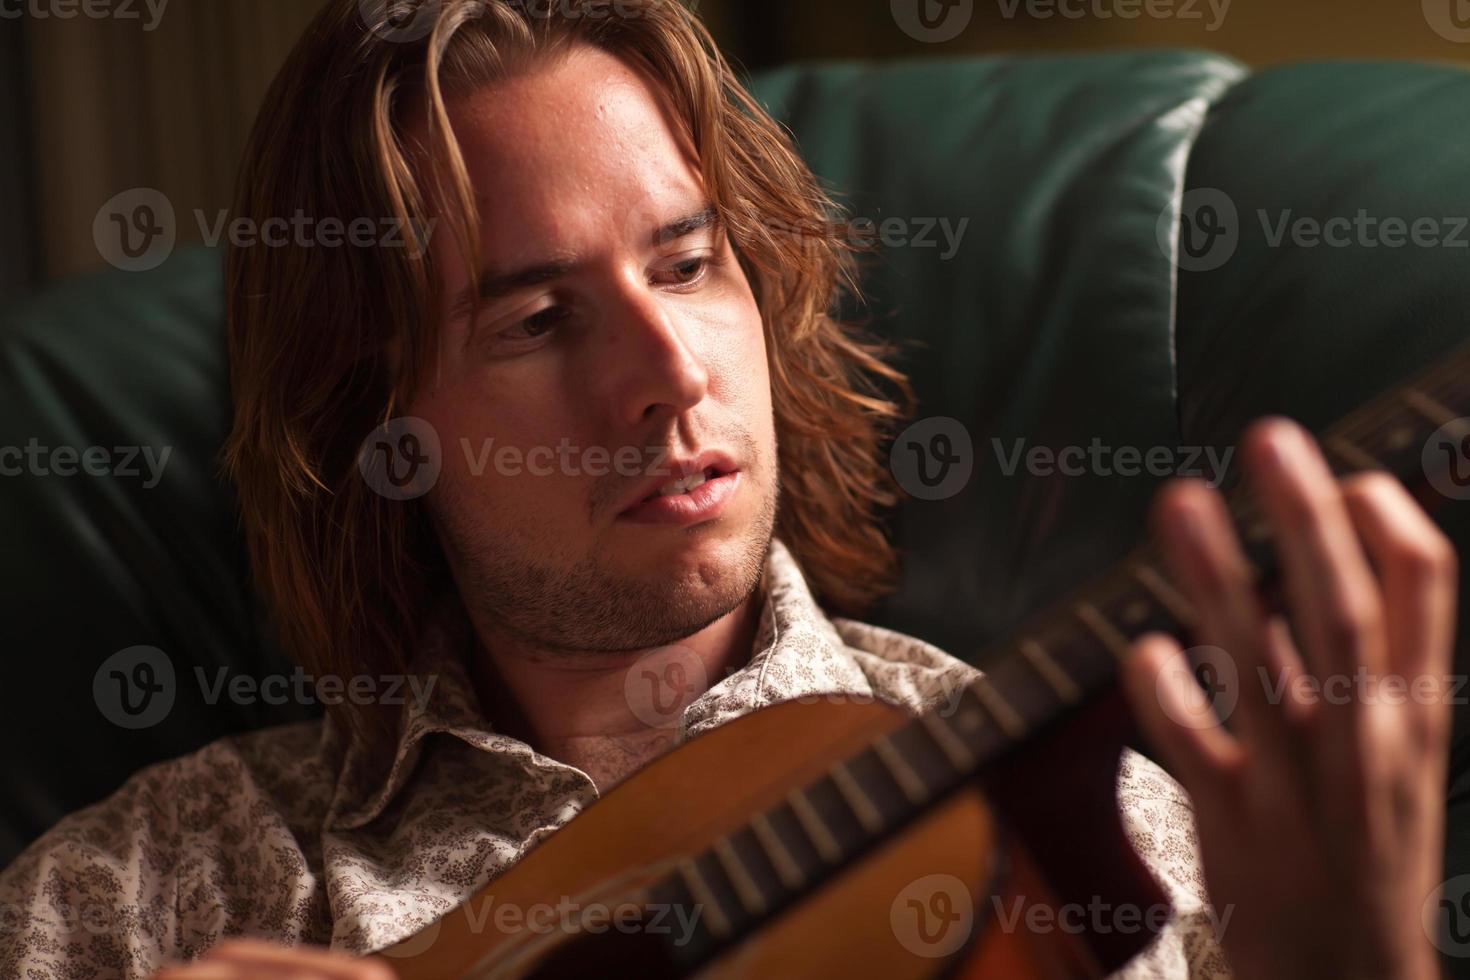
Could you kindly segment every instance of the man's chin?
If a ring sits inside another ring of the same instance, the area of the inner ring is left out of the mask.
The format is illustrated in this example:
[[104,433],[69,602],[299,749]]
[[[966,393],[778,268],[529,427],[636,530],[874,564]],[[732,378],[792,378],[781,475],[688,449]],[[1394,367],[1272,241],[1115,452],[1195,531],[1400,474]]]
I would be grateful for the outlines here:
[[641,581],[654,588],[665,583],[671,590],[706,589],[729,587],[750,579],[752,564],[763,566],[769,547],[770,535],[750,526],[738,527],[725,520],[692,527],[631,526],[632,534],[622,536],[634,540],[616,561],[632,580]]

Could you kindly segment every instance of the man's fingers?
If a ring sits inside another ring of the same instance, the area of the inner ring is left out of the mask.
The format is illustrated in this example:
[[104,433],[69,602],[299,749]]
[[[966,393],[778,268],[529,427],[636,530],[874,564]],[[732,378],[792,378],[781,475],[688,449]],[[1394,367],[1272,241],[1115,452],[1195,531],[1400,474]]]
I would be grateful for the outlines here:
[[275,980],[279,975],[273,968],[268,972],[258,968],[242,967],[238,964],[233,964],[207,960],[193,962],[164,968],[153,975],[152,980]]
[[1136,639],[1124,664],[1123,683],[1135,720],[1150,744],[1190,793],[1202,800],[1216,797],[1219,786],[1236,772],[1243,760],[1241,745],[1220,725],[1210,700],[1199,686],[1192,668],[1178,643],[1167,634],[1151,633]]
[[1228,667],[1235,710],[1230,720],[1239,726],[1238,732],[1247,743],[1276,744],[1282,739],[1284,725],[1277,708],[1269,703],[1265,687],[1258,682],[1262,672],[1271,670],[1266,611],[1256,594],[1252,570],[1238,541],[1223,497],[1197,480],[1178,480],[1160,491],[1155,510],[1156,533],[1174,577],[1196,609],[1199,620],[1193,631],[1194,643],[1219,647],[1228,663],[1210,665],[1217,670]]
[[259,939],[236,937],[223,940],[196,962],[160,971],[154,980],[266,980],[270,978],[311,978],[315,980],[395,980],[395,974],[383,960],[376,957],[360,958],[322,948],[290,947]]
[[[1413,703],[1447,705],[1446,679],[1451,665],[1455,625],[1457,586],[1457,559],[1454,548],[1402,486],[1386,473],[1368,473],[1353,477],[1344,484],[1344,500],[1367,551],[1377,565],[1383,589],[1389,651],[1386,676],[1379,682],[1403,686],[1402,694]],[[1448,718],[1446,710],[1437,713]]]
[[[1450,664],[1454,633],[1458,559],[1452,544],[1398,481],[1383,473],[1363,473],[1344,482],[1344,497],[1349,513],[1367,551],[1377,565],[1383,585],[1387,628],[1395,669],[1446,671]],[[1404,663],[1399,658],[1420,657],[1420,662]]]
[[1370,671],[1380,670],[1386,655],[1384,646],[1382,597],[1351,522],[1337,482],[1310,436],[1299,425],[1284,419],[1273,419],[1254,425],[1244,441],[1248,470],[1259,504],[1270,521],[1293,619],[1300,633],[1307,670],[1320,679],[1353,675],[1361,663]]

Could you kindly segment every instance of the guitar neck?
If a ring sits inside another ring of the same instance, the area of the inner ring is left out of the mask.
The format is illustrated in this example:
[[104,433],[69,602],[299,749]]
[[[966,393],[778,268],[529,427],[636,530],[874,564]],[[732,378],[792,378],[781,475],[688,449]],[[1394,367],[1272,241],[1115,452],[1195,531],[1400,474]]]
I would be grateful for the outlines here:
[[[675,955],[692,966],[723,949],[867,851],[1003,756],[1112,687],[1119,661],[1128,656],[1134,639],[1153,630],[1187,638],[1197,617],[1189,601],[1170,585],[1155,544],[1147,540],[1110,571],[1046,610],[1029,626],[975,659],[988,670],[945,705],[887,734],[702,853],[689,856],[649,891],[654,901],[701,905],[706,912],[698,938]],[[1319,439],[1331,466],[1340,474],[1367,469],[1384,469],[1411,485],[1428,483],[1437,491],[1424,499],[1470,499],[1470,380],[1470,347],[1465,347],[1408,383],[1367,403],[1325,431]],[[1225,492],[1259,585],[1275,575],[1269,530],[1235,476]]]

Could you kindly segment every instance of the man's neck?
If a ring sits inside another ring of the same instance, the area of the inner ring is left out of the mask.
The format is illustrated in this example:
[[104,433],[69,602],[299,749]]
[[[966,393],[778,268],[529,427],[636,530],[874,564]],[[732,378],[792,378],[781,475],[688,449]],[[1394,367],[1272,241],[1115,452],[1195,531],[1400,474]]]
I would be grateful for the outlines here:
[[[555,652],[540,649],[485,625],[474,624],[479,644],[470,666],[480,704],[497,731],[520,739],[553,758],[563,758],[565,748],[602,742],[624,746],[656,743],[663,734],[670,745],[679,713],[667,711],[672,699],[684,705],[749,661],[764,595],[762,587],[746,598],[735,610],[671,646],[617,653]],[[649,691],[646,697],[637,690],[643,679],[629,679],[629,670],[646,656],[656,675],[650,682],[657,686],[670,677],[677,678],[678,690]]]

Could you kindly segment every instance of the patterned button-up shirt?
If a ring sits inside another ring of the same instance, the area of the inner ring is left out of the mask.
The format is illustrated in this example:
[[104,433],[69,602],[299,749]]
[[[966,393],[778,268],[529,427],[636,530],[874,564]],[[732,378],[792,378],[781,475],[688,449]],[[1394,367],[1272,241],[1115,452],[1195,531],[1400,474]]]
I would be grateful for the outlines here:
[[[404,703],[394,756],[365,752],[328,719],[279,726],[217,740],[194,753],[140,770],[109,798],[63,818],[0,874],[0,978],[146,977],[166,961],[198,957],[224,936],[245,934],[368,954],[405,939],[464,901],[599,798],[590,776],[493,729],[481,712],[465,664],[473,636],[456,597],[450,597],[426,632],[425,652],[437,670]],[[928,643],[882,628],[823,614],[789,551],[778,538],[772,543],[751,659],[686,704],[677,718],[676,744],[764,705],[823,693],[883,700],[914,712],[937,706],[977,672]],[[1119,768],[1118,799],[1128,835],[1172,900],[1176,912],[1164,931],[1121,975],[1129,977],[1227,977],[1198,861],[1191,802],[1174,780],[1146,759],[1130,751]]]

